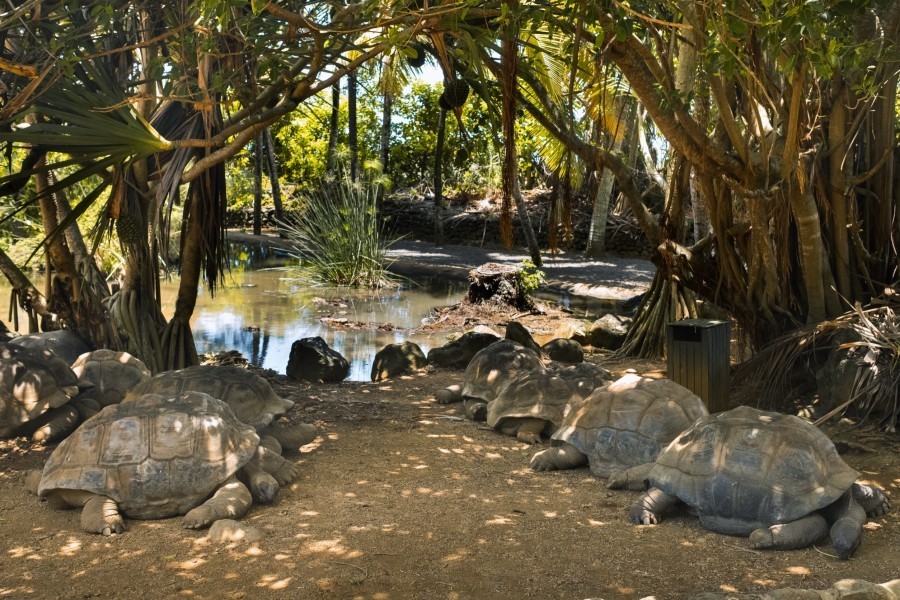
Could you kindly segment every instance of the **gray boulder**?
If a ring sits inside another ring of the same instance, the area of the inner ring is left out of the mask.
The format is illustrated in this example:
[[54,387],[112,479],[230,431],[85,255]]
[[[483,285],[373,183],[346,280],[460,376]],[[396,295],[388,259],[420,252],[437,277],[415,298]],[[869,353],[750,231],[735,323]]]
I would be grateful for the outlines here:
[[627,333],[632,321],[630,318],[611,314],[606,314],[591,325],[588,335],[590,345],[596,348],[603,348],[611,350],[616,350],[620,348],[624,342]]
[[286,370],[287,376],[292,379],[299,380],[331,382],[340,382],[348,376],[350,366],[348,361],[338,352],[330,348],[322,338],[318,337],[305,338],[295,341],[292,345]]

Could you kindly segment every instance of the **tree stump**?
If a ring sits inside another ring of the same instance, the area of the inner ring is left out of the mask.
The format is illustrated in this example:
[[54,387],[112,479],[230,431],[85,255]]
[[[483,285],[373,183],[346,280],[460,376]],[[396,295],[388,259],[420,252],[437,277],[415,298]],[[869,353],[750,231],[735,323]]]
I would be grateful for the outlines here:
[[534,306],[532,299],[525,292],[521,283],[520,273],[521,269],[515,266],[495,263],[486,263],[469,272],[469,286],[465,301],[475,304],[481,304],[488,303],[513,306],[519,310],[531,310]]

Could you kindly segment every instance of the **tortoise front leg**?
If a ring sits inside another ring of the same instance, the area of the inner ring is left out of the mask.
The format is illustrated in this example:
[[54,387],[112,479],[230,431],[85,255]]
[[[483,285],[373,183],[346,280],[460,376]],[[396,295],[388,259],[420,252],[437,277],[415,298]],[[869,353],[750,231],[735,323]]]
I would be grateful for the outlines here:
[[651,488],[637,499],[633,504],[630,510],[630,518],[632,523],[638,525],[654,525],[660,522],[662,514],[678,502],[678,497],[667,494],[658,488]]
[[237,519],[244,515],[252,504],[252,497],[246,486],[238,481],[235,477],[231,477],[221,486],[209,500],[188,512],[183,519],[183,527],[190,529],[199,529],[207,527],[217,520],[228,518]]
[[825,508],[823,512],[828,520],[832,523],[830,531],[831,540],[839,558],[846,560],[850,557],[859,545],[863,526],[866,520],[866,512],[856,500],[852,492],[848,491],[831,505]]
[[866,513],[868,517],[873,518],[883,516],[889,512],[891,508],[891,504],[887,495],[880,489],[874,486],[856,482],[851,488],[853,496]]
[[561,445],[552,447],[536,453],[532,458],[530,462],[531,468],[536,471],[547,471],[569,469],[577,467],[586,464],[588,460],[587,456],[581,452],[574,446],[564,441]]

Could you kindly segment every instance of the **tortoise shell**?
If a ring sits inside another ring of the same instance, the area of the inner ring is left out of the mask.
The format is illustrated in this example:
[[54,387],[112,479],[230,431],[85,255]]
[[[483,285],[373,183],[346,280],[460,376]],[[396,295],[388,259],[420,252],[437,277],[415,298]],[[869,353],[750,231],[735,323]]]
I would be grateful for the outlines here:
[[709,414],[703,401],[689,390],[668,379],[652,379],[630,374],[596,390],[582,403],[568,414],[560,427],[553,436],[553,440],[570,443],[587,456],[592,473],[603,478],[609,477],[612,471],[623,470],[642,464],[653,462],[668,444],[698,419]]
[[13,436],[20,426],[35,419],[49,410],[63,405],[78,394],[77,379],[67,363],[47,350],[31,349],[10,343],[0,347],[0,437]]
[[542,366],[512,378],[500,391],[496,398],[487,405],[487,425],[496,428],[501,427],[505,420],[513,418],[536,418],[544,420],[547,424],[544,431],[549,432],[555,431],[572,405],[581,401],[581,397],[577,395],[566,380]]
[[842,460],[831,441],[814,425],[795,416],[763,411],[743,406],[703,418],[675,439],[659,456],[649,475],[650,484],[694,507],[704,527],[723,533],[745,535],[759,528],[796,520],[833,503],[851,487],[859,475]]
[[83,390],[78,398],[96,400],[102,407],[120,403],[126,395],[128,391],[138,384],[151,378],[151,372],[142,361],[128,353],[106,349],[102,349],[82,354],[71,367],[78,378],[79,385]]
[[83,424],[54,450],[44,468],[38,492],[41,497],[51,496],[56,489],[83,490],[112,498],[126,516],[142,519],[164,518],[186,513],[206,500],[215,489],[252,458],[260,439],[251,427],[239,421],[225,403],[206,394],[190,392],[180,396],[146,394],[128,403],[109,406]]
[[258,429],[269,425],[275,417],[282,415],[292,408],[294,403],[278,396],[267,381],[249,370],[229,365],[200,365],[173,371],[162,372],[132,388],[126,396],[125,402],[148,393],[175,395],[191,391],[203,392],[226,402],[239,420]]
[[476,353],[465,370],[462,394],[463,398],[473,398],[489,402],[495,399],[507,384],[535,370],[546,371],[542,361],[537,354],[518,343],[510,340],[500,340],[489,345]]
[[80,335],[68,330],[51,331],[28,334],[16,337],[10,342],[20,346],[39,351],[46,350],[51,352],[62,360],[67,365],[72,365],[81,354],[91,351],[91,347]]

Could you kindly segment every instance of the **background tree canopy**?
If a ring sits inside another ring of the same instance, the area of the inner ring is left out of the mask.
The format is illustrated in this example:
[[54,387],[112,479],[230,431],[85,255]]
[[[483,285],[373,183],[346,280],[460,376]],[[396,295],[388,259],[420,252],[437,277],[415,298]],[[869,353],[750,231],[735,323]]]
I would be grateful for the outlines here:
[[[267,148],[273,149],[284,180],[302,188],[325,170],[342,143],[356,160],[381,159],[396,187],[430,182],[439,133],[447,123],[450,175],[461,186],[476,165],[471,185],[488,185],[502,172],[503,218],[509,225],[513,207],[524,213],[519,184],[548,183],[559,190],[552,208],[554,246],[570,238],[573,193],[589,189],[594,214],[589,252],[602,252],[602,226],[615,192],[655,247],[658,274],[626,344],[627,353],[659,354],[666,322],[697,314],[697,299],[715,303],[730,313],[753,346],[759,348],[783,331],[836,317],[855,302],[868,303],[896,290],[898,278],[898,76],[900,5],[890,0],[558,1],[497,0],[493,2],[383,0],[354,3],[233,0],[46,2],[31,0],[0,14],[0,138],[6,145],[6,174],[0,181],[9,221],[22,215],[41,220],[45,248],[54,267],[54,293],[36,291],[6,254],[0,261],[24,308],[81,333],[100,346],[128,348],[157,370],[196,362],[189,324],[201,276],[214,288],[223,267],[224,211],[253,192],[235,172],[254,170],[259,179]],[[167,323],[158,309],[158,264],[172,225],[173,206],[182,206],[180,261],[182,280],[175,316]],[[123,287],[111,294],[81,235],[85,213],[95,215],[94,239],[115,229],[125,260]],[[410,83],[424,59],[442,70],[446,85],[434,87]],[[463,80],[473,95],[458,109],[446,93]],[[660,207],[646,201],[654,194],[665,199]],[[666,148],[665,162],[653,155]]]

